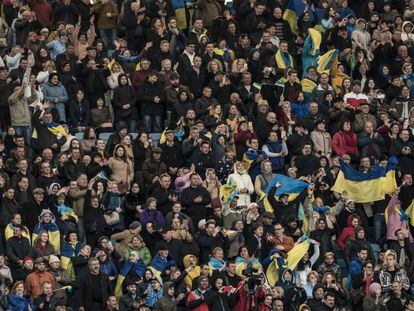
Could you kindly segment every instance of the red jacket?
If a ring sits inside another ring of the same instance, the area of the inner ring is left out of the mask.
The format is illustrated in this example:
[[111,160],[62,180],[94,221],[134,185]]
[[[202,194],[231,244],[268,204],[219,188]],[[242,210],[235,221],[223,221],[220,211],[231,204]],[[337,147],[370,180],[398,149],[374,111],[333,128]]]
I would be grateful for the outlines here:
[[188,306],[189,310],[198,311],[209,311],[209,308],[205,300],[204,301],[204,296],[203,298],[197,288],[196,290],[190,292],[187,299],[187,308]]
[[[345,144],[345,140],[344,133],[341,131],[335,133],[332,139],[332,149],[336,155],[337,155],[341,157],[345,154],[350,154],[351,152],[350,151]],[[352,133],[353,138],[354,136],[356,155],[360,154],[359,153],[357,143],[357,135],[354,133]]]
[[[356,227],[352,226],[352,220],[356,215],[354,214],[352,214],[348,216],[347,221],[347,227],[344,228],[341,233],[337,240],[337,245],[343,250],[345,250],[346,245],[346,241],[355,237],[355,228]],[[359,217],[357,215],[358,221],[358,226],[362,225],[361,224],[361,221]]]

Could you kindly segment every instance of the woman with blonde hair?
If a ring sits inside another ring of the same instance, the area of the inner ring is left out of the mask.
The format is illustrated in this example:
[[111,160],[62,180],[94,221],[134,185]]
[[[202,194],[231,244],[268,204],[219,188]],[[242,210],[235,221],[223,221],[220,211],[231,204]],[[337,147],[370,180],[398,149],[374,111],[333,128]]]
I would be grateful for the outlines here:
[[49,78],[49,74],[52,72],[56,72],[56,66],[53,60],[50,60],[46,62],[43,67],[43,70],[38,73],[36,79],[36,80],[39,84],[46,83],[47,83]]
[[26,298],[24,294],[25,293],[25,289],[24,282],[22,281],[16,281],[10,291],[9,295],[7,295],[6,300],[7,310],[34,310],[34,306],[31,300]]
[[246,60],[242,58],[240,58],[235,60],[234,60],[231,67],[231,75],[230,79],[234,85],[239,85],[240,81],[242,80],[243,74],[244,73],[248,71],[248,66]]
[[216,59],[212,59],[207,65],[207,70],[206,85],[209,85],[211,81],[213,81],[216,75],[219,73],[223,72],[223,65],[220,61]]
[[107,83],[111,90],[114,90],[119,85],[118,82],[118,78],[121,73],[124,73],[122,67],[118,62],[114,62],[110,67],[110,71],[111,73],[107,78]]

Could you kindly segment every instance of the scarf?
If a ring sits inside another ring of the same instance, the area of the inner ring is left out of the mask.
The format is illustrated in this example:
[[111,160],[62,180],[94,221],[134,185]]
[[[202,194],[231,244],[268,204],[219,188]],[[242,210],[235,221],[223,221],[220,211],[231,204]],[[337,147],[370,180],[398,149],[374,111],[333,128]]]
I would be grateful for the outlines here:
[[320,213],[327,213],[325,212],[329,211],[329,207],[327,206],[319,207],[313,206],[313,211]]
[[209,265],[211,270],[218,270],[220,271],[225,270],[226,266],[226,262],[223,260],[219,260],[214,257],[211,257],[210,262],[209,260]]
[[72,211],[72,207],[71,209],[70,207],[63,204],[58,205],[56,207],[57,209],[60,214],[69,213]]

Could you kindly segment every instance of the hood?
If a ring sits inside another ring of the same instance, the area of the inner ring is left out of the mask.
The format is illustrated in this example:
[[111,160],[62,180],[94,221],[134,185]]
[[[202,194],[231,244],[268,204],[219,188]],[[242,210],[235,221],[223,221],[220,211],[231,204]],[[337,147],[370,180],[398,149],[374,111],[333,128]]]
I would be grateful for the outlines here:
[[190,265],[190,257],[193,256],[195,257],[195,264],[197,267],[198,263],[198,259],[195,255],[189,254],[190,255],[186,255],[183,260],[183,264],[185,268],[188,268]]
[[269,160],[264,160],[263,162],[262,160],[260,167],[261,165],[261,173],[264,174],[272,174],[272,171],[268,172],[265,172],[264,169],[264,164],[267,163],[271,163],[271,161]]
[[[292,270],[288,268],[284,268],[286,269],[282,269],[281,272],[280,277],[280,281],[283,283],[293,283],[293,281],[294,275]],[[287,273],[290,273],[292,277],[290,278],[292,278],[289,282],[284,279],[286,278],[284,278]]]
[[412,33],[414,31],[414,27],[413,23],[412,23],[409,21],[405,21],[402,26],[402,32],[407,34],[407,33],[404,29],[405,26],[410,25],[411,25],[412,28],[410,32],[408,33]]
[[169,297],[168,294],[168,289],[172,287],[174,287],[174,283],[170,281],[168,281],[164,283],[163,288],[163,295]]
[[352,226],[352,219],[355,217],[359,218],[358,219],[358,226],[361,226],[361,220],[359,216],[360,215],[354,214],[352,214],[348,216],[347,219],[347,226],[350,227]]
[[234,163],[233,170],[235,174],[239,174],[237,170],[236,166],[238,163],[242,163],[243,165],[243,170],[242,174],[246,174],[246,170],[244,165],[241,161],[237,161]]
[[44,215],[48,213],[52,215],[52,218],[51,223],[55,223],[56,218],[55,217],[51,211],[49,210],[51,209],[42,209],[41,213],[38,217],[39,222],[42,222],[42,218]]
[[357,239],[357,236],[360,231],[364,231],[366,230],[362,227],[361,226],[357,226],[355,229],[355,239]]
[[[366,31],[367,25],[367,23],[364,18],[358,18],[356,21],[356,26],[358,30],[362,31]],[[359,26],[359,22],[361,21],[364,21],[365,23],[365,29],[363,29],[363,28]]]

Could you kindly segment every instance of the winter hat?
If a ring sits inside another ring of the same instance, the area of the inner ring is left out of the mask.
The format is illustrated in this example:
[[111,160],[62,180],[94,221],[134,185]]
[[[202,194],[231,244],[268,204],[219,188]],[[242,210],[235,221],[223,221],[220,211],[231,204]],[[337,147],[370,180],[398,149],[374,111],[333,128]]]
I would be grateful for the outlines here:
[[150,197],[146,200],[146,204],[145,206],[146,208],[151,204],[149,203],[156,202],[157,202],[156,198],[152,197]]
[[381,285],[379,283],[373,282],[375,283],[371,283],[371,285],[369,287],[369,292],[371,293],[375,293],[379,290],[381,290]]
[[60,264],[60,260],[57,256],[53,255],[50,255],[49,258],[49,264],[53,263],[54,262],[59,262]]
[[355,236],[357,236],[357,235],[360,231],[364,231],[365,233],[365,229],[363,227],[359,226],[358,226],[356,227],[355,228]]

